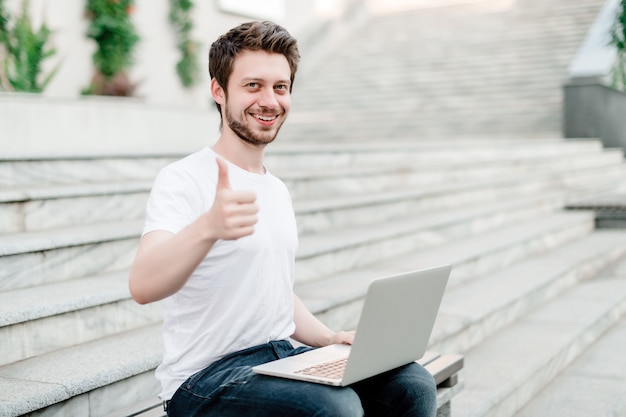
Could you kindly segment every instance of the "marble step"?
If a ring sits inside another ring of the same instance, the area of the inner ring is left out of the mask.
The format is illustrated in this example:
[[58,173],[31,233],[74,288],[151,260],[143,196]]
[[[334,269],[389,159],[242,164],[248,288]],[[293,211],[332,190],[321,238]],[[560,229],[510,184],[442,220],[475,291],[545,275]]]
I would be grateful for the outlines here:
[[[348,129],[343,126],[337,129],[328,130],[323,127],[311,125],[298,127],[293,130],[285,128],[283,140],[293,142],[302,136],[318,136],[321,143],[374,141],[380,138],[406,137],[408,132],[420,132],[412,138],[417,141],[437,140],[444,136],[464,139],[483,138],[489,136],[497,138],[507,135],[518,137],[523,137],[528,140],[544,139],[558,134],[553,125],[555,120],[561,120],[543,112],[530,109],[522,112],[508,113],[481,113],[479,119],[473,118],[462,118],[452,113],[442,116],[436,120],[429,117],[422,117],[400,123],[387,123],[374,126],[370,129],[364,129],[360,126],[353,125],[354,130]],[[328,119],[334,119],[335,115],[330,115]]]
[[0,293],[0,339],[7,341],[0,346],[0,366],[76,345],[159,322],[162,318],[162,304],[158,303],[141,306],[132,300],[128,288],[128,270],[95,276],[69,281]]
[[[129,267],[132,261],[143,222],[138,220],[66,228],[47,231],[0,235],[0,291],[15,289],[68,280],[103,272],[119,270]],[[388,256],[403,246],[406,252],[429,241],[420,216],[403,220],[410,215],[404,212],[402,217],[373,228],[370,223],[348,227],[336,227],[330,231],[312,236],[300,245],[299,262],[306,265],[301,279],[308,280],[318,275],[312,271],[330,272],[329,267],[335,262],[343,263],[342,259],[345,254],[355,262],[361,262],[362,257],[357,253],[385,248],[376,259]],[[452,199],[448,207],[468,206],[476,200],[473,196],[464,200]],[[435,209],[443,210],[444,205],[440,204]],[[412,236],[417,230],[422,232]]]
[[[58,415],[87,415],[88,412],[104,414],[112,410],[106,407],[119,407],[120,404],[136,402],[138,398],[147,398],[157,391],[151,370],[158,364],[161,352],[160,341],[160,325],[154,325],[76,346],[63,349],[40,356],[0,367],[0,410],[7,416],[15,416],[59,402],[62,402],[44,411]],[[105,400],[107,395],[116,395],[116,401],[112,403]],[[455,410],[459,407],[455,401]],[[98,388],[107,385],[106,389]],[[97,362],[92,359],[98,357]]]
[[[626,346],[626,320],[622,319],[596,342],[592,345],[577,358],[560,374],[535,396],[518,412],[513,415],[517,417],[535,417],[545,415],[556,417],[621,416],[626,415],[626,383],[623,372],[626,367],[626,358],[624,354],[624,346]],[[621,271],[621,279],[626,278]]]
[[543,172],[540,168],[524,175],[493,175],[494,179],[458,182],[448,181],[428,185],[416,186],[410,189],[392,190],[369,194],[337,196],[312,200],[295,200],[294,205],[298,219],[298,226],[300,234],[311,234],[338,227],[353,226],[384,222],[400,217],[414,216],[431,210],[448,210],[463,206],[497,204],[501,201],[518,197],[530,197],[548,192],[558,195],[565,195],[567,199],[575,199],[604,190],[612,190],[624,183],[626,166],[621,163],[596,167],[575,169],[552,167],[553,171]]
[[[452,210],[424,213],[411,221],[413,233],[421,235],[421,247],[443,244],[452,240],[498,228],[513,223],[547,215],[563,206],[563,197],[552,193],[527,198],[518,197],[502,202],[489,205],[466,206]],[[119,255],[122,250],[128,250],[129,229],[139,229],[139,224],[126,222],[106,225],[105,229],[108,234],[104,235],[101,227],[91,228],[100,235],[92,237],[88,236],[89,231],[84,228],[74,228],[48,235],[49,241],[46,247],[41,240],[42,233],[27,234],[33,241],[23,240],[21,247],[24,252],[24,263],[30,258],[31,252],[39,250],[47,254],[46,259],[56,259],[55,253],[59,252],[59,258],[64,259],[63,252],[79,245],[90,246],[101,244],[98,239],[121,240],[123,248],[113,253]],[[15,267],[11,268],[11,260],[15,265],[19,251],[15,248],[14,255],[4,258],[0,258],[17,282],[11,282],[8,277],[3,282],[3,290],[7,291],[31,286],[44,285],[59,281],[82,277],[79,267],[65,265],[66,269],[76,272],[72,275],[67,275],[54,279],[52,267],[46,268],[48,272],[45,281],[25,275],[37,268],[31,267],[18,274]],[[387,226],[383,225],[372,229],[371,225],[364,227],[360,232],[361,245],[374,244],[384,235],[383,231]],[[334,233],[328,240],[332,240],[335,250],[352,246],[355,242],[345,232],[346,237],[336,239]],[[88,262],[90,250],[86,250],[85,259],[80,258],[76,261],[90,266],[87,272],[98,273],[92,267],[93,262]],[[409,230],[404,222],[395,222],[401,227],[395,227],[392,236],[396,235],[398,229],[404,234]],[[126,262],[122,263],[118,260],[116,270],[129,265],[131,252],[125,255]],[[313,239],[318,243],[322,237],[302,237],[303,245],[307,245],[307,241]],[[65,235],[65,241],[53,241],[55,234]],[[10,253],[9,248],[4,246],[5,253]],[[9,295],[8,298],[24,298]],[[298,263],[302,262],[299,254]],[[107,255],[110,260],[112,255]]]
[[[569,155],[579,152],[596,152],[601,150],[601,142],[592,140],[571,142],[558,139],[526,140],[443,140],[435,142],[423,142],[409,138],[388,140],[383,143],[371,142],[355,144],[329,143],[319,146],[319,140],[306,144],[301,136],[297,142],[287,140],[278,142],[268,149],[266,162],[271,171],[282,177],[290,174],[297,176],[310,171],[324,172],[328,167],[347,168],[400,165],[408,166],[435,161],[473,161],[516,160],[523,158],[532,161],[534,157]],[[63,155],[51,156],[26,154],[0,157],[0,189],[17,199],[29,196],[19,193],[24,188],[40,189],[45,184],[93,184],[121,182],[152,182],[160,168],[173,160],[181,158],[185,155],[169,155],[153,156],[142,154],[130,154],[118,157],[94,154],[82,156]],[[290,120],[290,126],[300,124],[310,116],[306,114],[301,120]],[[42,191],[33,191],[36,195]]]
[[22,155],[0,155],[0,189],[27,187],[40,187],[44,184],[74,184],[78,183],[95,184],[103,182],[142,181],[140,180],[152,181],[159,169],[168,163],[181,157],[182,155],[165,154],[161,155],[138,154],[114,155],[92,154],[63,155],[37,154],[30,153]]
[[[395,121],[404,125],[414,125],[419,126],[419,121],[438,116],[438,120],[445,119],[445,115],[441,114],[437,115],[437,111],[444,108],[464,116],[471,116],[471,110],[481,109],[481,113],[474,113],[478,117],[484,117],[491,114],[528,112],[529,111],[541,112],[536,105],[561,105],[561,97],[559,89],[535,86],[526,91],[524,95],[520,94],[512,98],[510,94],[510,89],[505,84],[490,92],[484,90],[479,86],[470,86],[459,84],[456,88],[468,90],[466,97],[459,98],[451,92],[437,90],[431,85],[429,90],[418,87],[413,88],[421,91],[419,95],[414,94],[399,95],[392,91],[382,91],[377,93],[381,100],[395,100],[395,104],[388,106],[384,110],[378,109],[374,103],[367,102],[366,98],[352,97],[355,101],[355,105],[337,100],[329,100],[323,97],[311,97],[309,102],[297,107],[296,111],[314,111],[322,108],[326,111],[336,113],[337,117],[345,115],[347,121],[361,117],[361,120],[368,120],[368,116],[375,115],[385,124]],[[411,120],[406,117],[412,113],[416,113]],[[344,94],[352,94],[350,91]],[[348,124],[349,128],[354,125]]]
[[0,367],[0,414],[4,417],[17,417],[38,410],[36,415],[41,417],[62,416],[101,416],[116,410],[120,405],[129,404],[154,395],[158,390],[158,384],[154,377],[154,368],[159,364],[162,354],[160,328],[160,323],[56,351],[6,365]]
[[[552,51],[546,52],[547,48],[501,48],[497,55],[488,60],[474,51],[472,55],[451,57],[450,51],[434,51],[429,48],[413,48],[406,54],[401,64],[392,58],[387,61],[380,61],[387,53],[383,48],[371,50],[363,56],[334,61],[336,65],[300,83],[296,88],[295,102],[296,106],[318,97],[329,97],[340,101],[343,97],[328,93],[332,91],[341,94],[347,91],[353,92],[359,97],[365,96],[364,90],[358,88],[359,82],[367,82],[373,91],[395,87],[401,96],[407,93],[399,88],[404,80],[410,87],[440,87],[445,91],[450,91],[452,85],[484,85],[488,92],[498,88],[500,82],[510,81],[509,87],[513,94],[518,94],[512,80],[526,80],[531,89],[534,85],[559,86],[555,82],[563,79],[562,66],[572,59],[578,47],[570,41],[561,45],[570,51]],[[327,83],[324,89],[316,88],[311,80]],[[540,79],[528,78],[529,73],[544,77]],[[445,68],[436,68],[445,63]],[[495,82],[490,85],[490,77]],[[349,67],[350,72],[345,71]]]
[[[388,138],[383,142],[378,141],[358,143],[346,142],[325,143],[321,147],[319,142],[322,138],[318,138],[314,141],[308,141],[303,138],[296,142],[278,142],[267,150],[266,159],[268,165],[275,171],[277,166],[289,168],[304,167],[326,168],[330,166],[359,165],[367,165],[383,161],[390,157],[393,162],[398,158],[401,163],[424,163],[438,161],[489,161],[519,157],[529,158],[560,155],[581,152],[596,152],[602,150],[602,143],[595,139],[567,140],[551,137],[530,140],[526,138],[511,138],[507,135],[500,138],[486,137],[469,139],[441,138],[436,141],[420,141],[408,135]],[[292,120],[290,125],[303,124],[306,120]],[[304,119],[315,116],[315,114],[306,111]],[[327,112],[318,113],[328,116]]]
[[[13,341],[0,350],[1,363],[23,359],[52,350],[84,342],[116,332],[127,330],[160,319],[161,310],[158,305],[151,305],[151,309],[142,309],[131,300],[127,287],[128,272],[124,270],[119,272],[82,278],[68,281],[0,293],[0,337]],[[424,236],[429,236],[426,245],[442,245],[452,240],[496,229],[513,223],[548,214],[562,206],[562,199],[551,195],[517,200],[486,207],[465,208],[445,213],[441,212],[420,217]],[[64,327],[63,337],[55,337],[53,328]]]
[[[364,30],[356,32],[350,40],[353,47],[343,53],[334,55],[328,64],[331,70],[336,69],[339,63],[348,63],[376,52],[389,55],[396,59],[411,58],[428,62],[431,54],[442,55],[441,46],[452,48],[459,53],[448,54],[450,62],[469,59],[495,50],[512,53],[518,50],[536,50],[563,52],[563,45],[581,41],[587,26],[591,24],[603,3],[599,0],[583,4],[570,2],[566,7],[560,7],[553,1],[547,1],[542,4],[520,4],[514,8],[491,11],[466,8],[464,13],[460,7],[408,11],[372,18]],[[427,39],[432,42],[415,42],[416,39]],[[549,14],[550,25],[542,24],[548,18]],[[368,62],[374,63],[381,62],[369,58]],[[449,69],[457,69],[457,65],[451,65]],[[475,49],[463,48],[470,45]],[[424,52],[423,58],[418,52]]]
[[328,169],[323,172],[293,173],[286,173],[279,175],[290,190],[294,202],[329,196],[335,197],[348,194],[379,193],[395,189],[430,186],[430,188],[468,181],[476,181],[497,178],[507,178],[524,177],[530,174],[557,172],[565,172],[570,170],[612,166],[624,163],[622,150],[613,149],[597,153],[575,154],[567,156],[539,157],[531,160],[520,157],[511,157],[498,160],[480,162],[468,161],[451,161],[445,164],[432,162],[410,166],[381,167],[375,166],[365,169]]
[[449,288],[444,297],[431,340],[432,348],[450,352],[466,352],[481,343],[485,338],[512,323],[534,308],[560,296],[564,292],[580,283],[596,276],[608,266],[625,257],[626,253],[626,232],[615,230],[595,231],[588,235],[543,253],[539,253],[532,257],[502,270],[485,275],[464,285]]
[[[145,314],[131,301],[127,287],[128,271],[123,270],[119,272],[78,278],[74,280],[21,289],[0,292],[0,336],[7,335],[6,340],[15,341],[6,346],[6,351],[1,356],[3,361],[18,360],[63,346],[68,346],[143,324],[147,321],[160,319],[161,310],[157,307]],[[562,206],[562,198],[551,194],[527,199],[520,198],[495,205],[463,208],[452,211],[434,213],[420,217],[421,227],[426,246],[441,245],[454,240],[500,228],[507,225],[549,214]],[[54,327],[56,323],[61,323],[68,329],[61,338],[42,336],[51,333],[47,328]],[[297,258],[298,267],[301,261]]]
[[[477,346],[465,353],[464,379],[465,383],[463,392],[456,396],[452,410],[452,417],[510,417],[551,385],[555,377],[567,369],[571,363],[597,341],[601,341],[606,331],[626,320],[626,281],[623,276],[602,277],[584,282],[574,287],[548,303],[527,313],[512,324],[483,341]],[[594,388],[587,381],[584,386],[590,394]],[[596,393],[592,398],[597,399],[600,393]],[[547,413],[544,409],[541,416]]]
[[[139,219],[88,225],[80,225],[49,230],[6,234],[0,236],[0,290],[23,288],[76,278],[97,273],[122,269],[131,264],[143,220]],[[386,218],[399,216],[403,218],[413,209],[410,203],[401,203],[402,199],[407,199],[407,195],[380,196],[376,194],[371,196],[331,201],[326,201],[323,206],[319,203],[306,206],[296,206],[301,232],[334,229],[344,230],[340,223],[351,217],[354,224],[358,219],[361,224],[370,224],[374,221],[382,222],[382,218],[376,218],[387,210]],[[445,201],[429,204],[440,210],[452,204],[446,202],[446,194],[440,190],[433,196],[421,195],[421,206],[428,208],[428,201],[441,199]],[[453,201],[457,207],[460,200],[465,207],[482,196],[471,195],[461,200],[457,197]],[[547,197],[551,207],[557,206],[563,197],[558,193],[555,199]],[[506,185],[515,192],[517,188]],[[372,206],[372,201],[379,203]]]
[[[349,63],[359,58],[366,58],[370,65],[385,65],[370,58],[373,56],[387,55],[397,59],[401,57],[408,61],[428,62],[428,58],[445,55],[445,51],[441,51],[437,48],[444,43],[460,53],[456,54],[448,54],[451,63],[475,60],[476,55],[497,49],[507,56],[516,57],[515,51],[543,53],[542,57],[556,45],[578,46],[572,44],[581,39],[586,28],[581,29],[581,19],[587,20],[587,24],[591,24],[601,6],[601,2],[596,2],[596,7],[584,13],[569,9],[560,11],[562,15],[552,20],[549,30],[558,31],[561,36],[557,38],[547,36],[545,25],[529,20],[523,23],[517,18],[515,28],[511,26],[506,12],[500,15],[466,16],[462,19],[453,18],[442,13],[433,14],[409,13],[400,18],[394,17],[372,19],[366,30],[355,35],[353,41],[354,47],[344,53],[335,55],[329,64],[333,64],[330,70],[337,70],[336,63]],[[433,43],[424,45],[419,44],[407,49],[407,39],[413,39],[428,35]],[[456,35],[455,30],[467,30],[469,26],[485,25],[482,30],[466,33],[464,38],[460,39]],[[453,20],[457,27],[441,30],[441,22],[447,19]],[[512,47],[501,42],[524,39],[524,42]],[[463,46],[473,45],[477,50],[463,50]],[[501,36],[496,39],[489,36],[495,33]],[[460,69],[455,65],[450,65],[450,70]],[[565,53],[561,50],[554,53]]]
[[[561,218],[559,213],[540,219],[528,220],[496,229],[490,232],[449,241],[445,244],[419,249],[378,262],[362,266],[309,281],[300,280],[296,285],[296,289],[311,311],[332,327],[341,328],[351,327],[355,325],[366,288],[371,279],[407,270],[426,268],[434,265],[447,264],[453,265],[447,291],[461,291],[487,275],[495,275],[522,262],[527,262],[543,253],[547,255],[561,247],[592,244],[606,240],[622,242],[623,234],[615,238],[611,234],[590,238],[594,221],[588,216],[575,219]],[[563,222],[562,229],[547,231],[558,222]],[[568,220],[575,220],[576,224],[568,223]]]
[[0,190],[0,234],[48,230],[81,225],[89,225],[135,219],[143,219],[145,215],[145,208],[149,191],[153,181],[129,181],[121,183],[76,184],[25,186],[19,188]]
[[[420,216],[385,222],[382,226],[374,228],[370,225],[359,227],[341,229],[313,235],[300,242],[297,259],[297,270],[296,279],[300,282],[305,282],[378,263],[399,256],[432,247],[432,242],[442,238],[428,228],[424,229]],[[593,214],[585,212],[579,213],[562,213],[558,212],[520,223],[511,227],[501,228],[511,234],[508,238],[502,235],[491,237],[498,242],[508,242],[515,251],[524,257],[527,253],[524,247],[532,250],[534,246],[543,248],[546,243],[560,242],[589,232],[593,224]]]
[[[448,208],[495,201],[502,198],[511,198],[515,195],[528,195],[565,186],[578,193],[604,191],[603,187],[614,184],[613,178],[617,179],[623,175],[623,165],[615,165],[611,167],[580,170],[562,175],[556,173],[527,175],[527,183],[520,183],[516,180],[498,179],[491,183],[477,182],[470,188],[466,185],[456,185],[411,193],[376,193],[365,196],[354,196],[296,204],[297,213],[302,233],[337,227],[338,222],[344,222],[349,219],[361,224],[373,221],[381,222],[394,215],[405,216],[416,209],[441,210]],[[3,279],[0,283],[0,289],[21,288],[41,284],[41,275],[45,273],[48,280],[67,280],[90,274],[122,268],[130,264],[136,245],[136,239],[141,229],[142,220],[115,222],[42,231],[0,235],[0,269]],[[84,271],[77,267],[81,264],[89,265],[90,270]],[[83,260],[94,256],[98,258],[97,262]],[[599,185],[595,184],[596,179],[604,182]],[[414,200],[408,207],[406,201]],[[385,218],[375,217],[385,214]]]
[[[618,149],[591,154],[574,154],[567,157],[538,157],[534,161],[516,157],[507,160],[478,163],[462,161],[453,161],[446,164],[423,164],[415,167],[381,166],[346,168],[331,168],[321,173],[291,172],[281,176],[287,185],[297,206],[303,217],[312,208],[326,213],[332,210],[337,198],[330,198],[320,203],[311,199],[362,194],[349,204],[353,206],[362,200],[366,205],[385,204],[398,199],[404,194],[389,190],[419,187],[416,192],[404,192],[406,203],[411,199],[424,199],[422,194],[442,183],[441,190],[451,189],[449,184],[493,178],[512,178],[537,174],[620,164],[624,158]],[[12,233],[50,229],[87,224],[144,218],[146,201],[152,181],[141,182],[55,185],[0,190],[0,233]],[[340,201],[349,201],[351,197],[342,197]],[[380,202],[367,201],[376,199]],[[311,229],[303,226],[302,230]]]
[[[285,128],[284,136],[285,140],[296,140],[300,136],[316,136],[328,141],[329,137],[350,138],[373,141],[383,137],[406,136],[411,134],[415,141],[424,140],[429,129],[437,127],[443,131],[447,126],[438,126],[444,122],[449,128],[466,127],[471,128],[479,126],[483,128],[482,136],[490,135],[494,137],[492,128],[509,126],[509,131],[503,130],[499,135],[505,135],[512,131],[516,135],[527,134],[524,130],[519,129],[530,120],[540,122],[556,115],[547,114],[562,108],[562,103],[557,99],[558,93],[555,93],[555,99],[538,101],[536,100],[524,102],[516,99],[516,107],[507,107],[492,99],[485,97],[479,97],[475,101],[480,101],[480,108],[476,102],[462,103],[454,98],[449,105],[445,103],[439,106],[431,105],[431,110],[421,110],[427,103],[433,101],[433,95],[426,95],[407,101],[403,109],[390,113],[384,113],[375,109],[361,109],[357,111],[331,110],[319,116],[334,120],[341,120],[341,126],[331,129],[323,125],[295,123]],[[442,135],[438,137],[446,136],[471,137],[469,133],[480,136],[481,132],[469,132],[465,134],[461,130],[455,135]],[[372,126],[366,122],[374,118],[381,118],[380,122]],[[556,131],[546,132],[547,137],[557,135]],[[343,108],[350,107],[347,103]]]
[[[431,115],[434,110],[443,105],[448,105],[455,109],[469,111],[473,105],[498,110],[497,106],[509,110],[539,103],[559,103],[561,98],[559,89],[554,87],[564,80],[562,76],[557,77],[541,74],[541,71],[533,71],[533,75],[544,78],[542,82],[529,85],[524,92],[515,93],[513,100],[510,91],[515,85],[527,79],[528,73],[524,77],[516,78],[498,78],[481,81],[474,78],[470,81],[458,80],[453,84],[445,84],[445,79],[440,86],[436,80],[431,80],[426,78],[414,80],[414,84],[410,90],[407,86],[397,85],[379,86],[375,96],[381,100],[390,101],[390,104],[383,109],[378,109],[379,114],[390,114],[392,118],[394,113],[402,114],[409,110],[411,103],[417,104],[424,103],[425,99],[430,98],[437,99],[428,106],[424,106],[419,110]],[[327,111],[337,111],[341,113],[354,114],[357,110],[372,113],[376,111],[376,104],[368,99],[372,96],[371,92],[367,94],[357,89],[346,86],[335,90],[341,90],[340,94],[350,95],[350,101],[354,106],[347,107],[347,102],[340,97],[334,98],[325,97],[321,92],[316,95],[309,95],[295,106],[294,111],[313,110],[323,108]],[[455,95],[455,88],[465,90],[468,96],[458,97],[458,89]],[[488,77],[487,73],[482,75]],[[416,90],[421,94],[416,94]]]
[[[329,89],[338,85],[338,81],[344,81],[346,87],[355,87],[354,83],[349,80],[349,73],[340,69],[351,68],[357,80],[367,77],[371,78],[371,73],[383,74],[391,78],[381,77],[372,85],[399,83],[393,76],[404,76],[409,81],[413,79],[416,72],[426,74],[438,80],[442,79],[442,74],[453,76],[449,81],[453,84],[458,79],[465,80],[476,74],[479,79],[483,73],[505,76],[511,74],[520,78],[524,70],[531,71],[535,69],[552,68],[555,63],[560,63],[572,58],[581,41],[579,36],[571,37],[556,44],[561,50],[549,49],[544,34],[542,38],[524,39],[525,45],[519,45],[513,48],[490,42],[473,42],[471,55],[462,51],[463,45],[445,45],[448,49],[444,51],[435,49],[437,44],[441,48],[447,40],[439,39],[430,39],[432,45],[418,46],[407,48],[405,44],[387,39],[388,44],[375,47],[370,45],[366,51],[355,43],[355,48],[345,52],[345,56],[334,58],[325,71],[318,73],[316,79],[330,82]],[[301,84],[308,94],[313,88],[306,81]],[[484,60],[484,53],[499,52],[488,60]],[[399,60],[397,49],[404,47],[404,55]],[[446,64],[439,72],[434,71],[436,64]],[[360,49],[363,55],[357,55]],[[553,69],[552,74],[557,73]]]
[[123,221],[125,222],[105,223],[44,231],[0,235],[0,292],[32,287],[66,281],[87,276],[129,269],[134,257],[143,221]]

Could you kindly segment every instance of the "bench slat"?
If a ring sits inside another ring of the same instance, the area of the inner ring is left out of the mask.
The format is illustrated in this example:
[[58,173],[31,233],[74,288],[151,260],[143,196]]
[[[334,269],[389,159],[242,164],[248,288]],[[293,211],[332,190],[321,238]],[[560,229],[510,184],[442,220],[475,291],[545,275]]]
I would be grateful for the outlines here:
[[446,354],[427,364],[425,367],[433,376],[438,387],[441,386],[453,386],[456,382],[456,378],[453,378],[459,370],[463,368],[464,360],[463,355],[457,354]]

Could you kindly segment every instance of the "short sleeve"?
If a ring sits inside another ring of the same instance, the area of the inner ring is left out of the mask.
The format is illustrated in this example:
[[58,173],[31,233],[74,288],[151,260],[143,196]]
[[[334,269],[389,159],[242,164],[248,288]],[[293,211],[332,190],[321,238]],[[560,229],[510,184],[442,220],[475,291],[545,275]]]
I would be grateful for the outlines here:
[[171,165],[162,169],[157,176],[149,196],[146,209],[146,219],[142,235],[152,231],[159,230],[168,231],[175,234],[194,221],[201,214],[203,205],[200,194],[196,188],[195,182],[189,173],[183,170],[177,169],[175,165]]

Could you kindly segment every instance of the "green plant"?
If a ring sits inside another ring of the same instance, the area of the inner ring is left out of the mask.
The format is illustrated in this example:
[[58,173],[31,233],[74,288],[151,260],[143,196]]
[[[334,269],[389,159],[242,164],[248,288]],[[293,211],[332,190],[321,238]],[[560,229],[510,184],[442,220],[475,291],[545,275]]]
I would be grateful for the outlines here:
[[9,16],[5,8],[4,4],[4,0],[0,0],[0,90],[7,90],[11,89],[10,83],[8,81],[4,67],[7,59],[8,53],[6,45],[8,41],[8,26]]
[[200,74],[197,57],[198,43],[190,39],[190,35],[193,29],[192,10],[194,6],[192,0],[170,0],[170,21],[174,26],[176,30],[177,40],[177,47],[181,54],[181,57],[176,66],[177,73],[183,86],[187,87],[191,87],[199,81]]
[[11,18],[4,6],[4,1],[0,1],[0,42],[2,49],[0,56],[2,60],[2,69],[0,73],[0,84],[4,90],[30,92],[40,92],[44,90],[58,70],[58,66],[47,75],[42,78],[42,62],[56,53],[55,49],[47,47],[51,32],[44,22],[36,32],[32,27],[28,12],[29,8],[29,0],[23,0],[21,13],[10,27]]
[[87,33],[87,37],[93,39],[97,44],[97,49],[92,58],[96,69],[90,86],[84,90],[82,94],[121,95],[131,95],[135,87],[129,82],[126,72],[133,63],[133,52],[139,38],[130,18],[133,8],[134,0],[87,0],[86,9],[86,17],[91,21]]
[[4,5],[4,0],[0,0],[0,44],[4,44],[8,36],[8,22],[10,17],[7,12]]
[[626,92],[626,0],[620,0],[610,34],[611,40],[611,44],[615,46],[616,50],[616,61],[613,69],[612,78],[612,83],[613,87]]

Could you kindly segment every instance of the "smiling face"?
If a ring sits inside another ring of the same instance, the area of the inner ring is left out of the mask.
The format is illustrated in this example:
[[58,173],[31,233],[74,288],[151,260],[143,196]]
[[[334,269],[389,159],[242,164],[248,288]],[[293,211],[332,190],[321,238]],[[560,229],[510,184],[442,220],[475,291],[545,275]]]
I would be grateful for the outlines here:
[[227,92],[213,79],[212,84],[213,99],[222,107],[225,123],[223,134],[232,133],[248,144],[262,146],[272,142],[276,137],[289,112],[291,101],[290,91],[291,83],[291,72],[289,64],[284,55],[262,51],[243,50],[237,55],[228,81]]

